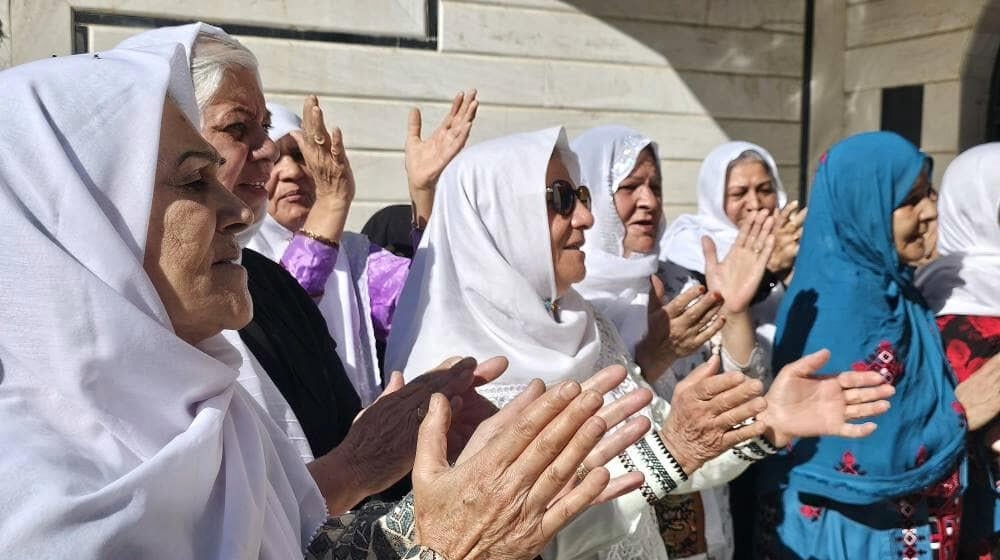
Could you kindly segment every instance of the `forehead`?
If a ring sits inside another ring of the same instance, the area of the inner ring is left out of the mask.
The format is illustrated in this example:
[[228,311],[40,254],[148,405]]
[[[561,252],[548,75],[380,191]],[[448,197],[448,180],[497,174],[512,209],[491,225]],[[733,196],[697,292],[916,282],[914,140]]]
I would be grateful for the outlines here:
[[245,113],[256,119],[263,119],[266,113],[266,103],[258,82],[257,75],[252,71],[243,67],[235,66],[226,69],[221,82],[210,102],[205,108],[205,114],[222,115],[233,113]]
[[730,183],[760,182],[769,181],[770,177],[763,163],[756,161],[743,161],[734,165],[729,171],[728,177]]
[[567,168],[557,153],[553,152],[548,163],[546,174],[546,184],[559,179],[571,181],[571,177]]
[[161,160],[165,155],[177,154],[189,150],[196,150],[214,152],[207,142],[172,99],[167,98],[164,105],[160,135],[160,148]]

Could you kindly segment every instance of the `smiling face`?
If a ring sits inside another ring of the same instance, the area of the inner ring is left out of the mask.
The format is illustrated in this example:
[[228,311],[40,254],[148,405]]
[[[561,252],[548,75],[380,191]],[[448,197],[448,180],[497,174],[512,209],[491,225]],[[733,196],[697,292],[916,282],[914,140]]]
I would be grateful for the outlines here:
[[[573,284],[583,280],[586,270],[584,262],[584,254],[581,248],[584,242],[584,231],[593,225],[593,215],[585,206],[577,201],[570,216],[563,216],[554,211],[551,206],[547,204],[552,259],[555,279],[557,297],[562,296]],[[553,155],[548,164],[545,181],[548,186],[558,179],[574,184],[566,167],[557,156]]]
[[614,195],[615,208],[625,227],[625,237],[623,241],[623,256],[628,256],[633,253],[647,254],[655,251],[659,225],[662,214],[662,192],[661,179],[652,149],[648,146],[642,150],[630,175],[621,181]]
[[267,194],[265,187],[278,154],[275,144],[266,134],[271,121],[255,72],[236,66],[227,69],[216,93],[202,111],[202,135],[225,160],[218,173],[219,181],[254,211],[255,221],[263,218]]
[[778,196],[771,176],[766,166],[759,161],[747,160],[738,160],[731,167],[727,174],[724,197],[724,211],[733,224],[739,227],[745,219],[760,209],[774,210],[778,204]]
[[316,186],[312,177],[306,170],[304,160],[298,145],[289,134],[278,140],[277,145],[280,156],[271,173],[269,181],[266,185],[268,204],[268,213],[279,223],[290,231],[296,231],[302,227],[316,199]]
[[143,266],[162,301],[176,334],[185,341],[195,344],[226,329],[239,329],[251,320],[252,310],[245,269],[235,262],[241,254],[235,235],[247,227],[253,217],[250,209],[224,187],[216,178],[220,162],[218,154],[200,135],[174,103],[168,100],[164,109],[157,166]]
[[892,214],[893,239],[895,248],[902,263],[913,266],[932,253],[934,240],[927,235],[937,219],[936,197],[926,171],[923,171],[917,179],[905,200]]

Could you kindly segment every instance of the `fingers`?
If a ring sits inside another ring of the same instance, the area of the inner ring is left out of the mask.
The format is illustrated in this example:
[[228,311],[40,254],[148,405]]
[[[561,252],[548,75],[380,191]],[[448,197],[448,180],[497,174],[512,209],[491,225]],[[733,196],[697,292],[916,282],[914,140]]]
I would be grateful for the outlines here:
[[[702,285],[692,286],[675,297],[671,301],[666,304],[666,309],[669,317],[674,318],[679,317],[692,302],[706,293],[706,288]],[[655,279],[659,282],[659,277]],[[662,288],[662,281],[660,285]]]
[[589,472],[583,482],[553,504],[542,517],[541,524],[542,533],[545,538],[550,538],[595,501],[607,487],[610,481],[610,475],[606,468],[600,467]]
[[[710,339],[724,327],[726,321],[726,317],[718,311],[715,312],[714,320],[703,329],[697,332],[690,345],[692,353],[710,340]],[[719,307],[721,308],[721,303]]]
[[644,388],[634,390],[603,407],[597,414],[604,419],[610,429],[641,410],[651,402],[653,396],[651,391]]
[[736,240],[731,247],[741,247],[746,246],[747,240],[750,233],[751,224],[756,216],[756,211],[748,219],[744,219],[740,225]]
[[891,385],[886,383],[880,386],[848,389],[843,392],[844,399],[847,405],[851,405],[868,403],[878,401],[889,398],[895,394],[895,388]]
[[790,363],[780,370],[777,376],[788,375],[805,378],[810,376],[824,366],[830,357],[830,352],[824,348],[820,350],[805,356],[795,361]]
[[[665,288],[661,279],[656,274],[650,275],[650,286],[648,306],[648,313],[653,313],[662,307],[665,297]],[[685,293],[692,290],[688,289]]]
[[302,127],[305,133],[306,139],[317,147],[329,145],[330,137],[326,130],[323,111],[319,105],[318,98],[314,95],[309,95],[305,101],[303,111],[303,120]]
[[421,111],[415,107],[410,110],[408,117],[407,130],[407,140],[415,140],[419,141],[421,137],[422,120]]
[[342,130],[338,127],[334,127],[329,135],[330,145],[330,152],[335,156],[338,161],[342,160],[345,153]]
[[626,378],[626,372],[623,366],[617,365],[613,365],[599,371],[582,383],[583,390],[592,390],[603,395],[616,387]]
[[[515,461],[535,440],[546,426],[573,402],[581,392],[580,384],[568,380],[547,391],[538,399],[526,406],[517,418],[503,417],[510,426],[501,429],[490,447],[494,450],[498,466],[505,467]],[[542,459],[547,459],[546,464],[553,459],[558,451],[554,452],[550,448]],[[500,413],[506,411],[506,406]]]
[[380,396],[380,399],[400,389],[405,385],[405,381],[402,372],[398,371],[393,371],[390,376],[390,378],[384,390]]
[[635,490],[641,487],[644,480],[644,475],[640,472],[631,472],[611,480],[603,492],[598,497],[593,500],[591,505],[597,505],[608,502]]
[[478,365],[474,371],[474,386],[478,387],[494,381],[507,370],[509,363],[506,357],[500,356],[496,356],[486,360]]
[[697,330],[708,323],[714,316],[720,313],[724,304],[724,298],[717,291],[710,291],[693,305],[684,310],[682,314],[677,318],[678,326],[683,329],[689,329],[693,327]]
[[764,422],[754,422],[746,426],[731,430],[723,434],[721,441],[723,447],[722,452],[743,442],[763,435],[767,427]]
[[[719,372],[721,364],[721,360],[718,355],[713,355],[710,359],[690,372],[689,375],[679,382],[675,388],[675,397],[678,392],[694,388]],[[734,382],[733,387],[734,385],[739,382]]]
[[[842,389],[848,389],[886,385],[892,387],[881,374],[873,371],[846,371],[841,373],[836,377]],[[878,398],[885,398],[883,396]]]
[[749,400],[755,396],[759,396],[763,388],[759,380],[749,378],[740,372],[726,372],[707,378],[696,386],[696,395],[702,400],[708,400],[715,401],[717,397],[725,397],[717,402],[719,411],[736,406]]
[[890,402],[886,400],[880,400],[872,402],[866,402],[862,404],[848,405],[845,409],[845,420],[855,420],[863,418],[869,418],[881,415],[888,411],[891,406]]
[[612,432],[603,438],[586,457],[583,463],[586,467],[592,469],[597,466],[605,465],[628,447],[632,445],[647,433],[652,425],[646,416],[638,416],[633,418],[622,427]]
[[461,108],[464,101],[465,95],[465,91],[459,91],[454,97],[449,111],[442,122],[441,126],[447,128],[450,124],[452,118],[459,114]]
[[872,422],[868,422],[863,424],[843,424],[838,434],[839,437],[855,439],[870,436],[876,429],[878,425]]
[[[714,241],[709,236],[703,236],[701,239],[702,248],[705,259],[706,267],[706,274],[710,267],[716,267],[719,263],[716,248]],[[745,235],[743,235],[743,229],[741,229],[741,235],[745,240]],[[746,227],[745,222],[743,227]],[[737,242],[739,244],[739,238]]]
[[603,399],[598,393],[591,391],[583,391],[553,419],[540,432],[527,446],[512,466],[520,476],[530,480],[536,478],[544,472],[545,476],[535,484],[536,489],[540,486],[545,489],[544,503],[548,503],[565,484],[583,459],[597,443],[607,430],[607,424],[603,419],[594,415],[603,404]]
[[[725,406],[725,411],[718,415],[717,420],[717,426],[724,427],[730,427],[740,425],[745,421],[755,417],[767,409],[767,401],[762,397],[751,397],[751,400],[744,402],[738,406]],[[743,394],[741,392],[733,397],[726,397],[724,394],[716,399],[722,400],[729,398],[737,398]]]
[[447,400],[443,395],[434,394],[431,398],[428,412],[419,428],[414,462],[413,473],[415,484],[419,484],[418,480],[432,478],[449,468],[447,460],[447,434],[450,427],[451,417],[451,410]]

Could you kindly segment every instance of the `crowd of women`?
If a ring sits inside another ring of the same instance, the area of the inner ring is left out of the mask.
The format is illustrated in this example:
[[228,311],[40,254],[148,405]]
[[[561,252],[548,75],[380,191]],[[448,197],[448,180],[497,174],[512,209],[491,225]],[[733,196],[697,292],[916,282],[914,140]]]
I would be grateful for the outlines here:
[[875,132],[848,137],[822,155],[806,207],[787,200],[774,159],[763,146],[737,141],[718,146],[705,158],[698,177],[698,212],[666,223],[659,148],[655,140],[624,126],[599,126],[569,141],[562,127],[526,132],[465,146],[480,106],[476,91],[460,92],[439,127],[425,135],[419,110],[410,112],[404,158],[412,209],[378,217],[364,235],[344,230],[356,186],[339,128],[329,128],[315,96],[306,97],[300,112],[266,102],[254,54],[219,28],[194,24],[142,32],[108,51],[32,62],[0,73],[0,209],[7,238],[0,257],[0,552],[3,558],[320,558],[357,559],[997,558],[1000,349],[1000,144],[975,146],[952,161],[938,190],[930,186],[932,159],[895,133]]

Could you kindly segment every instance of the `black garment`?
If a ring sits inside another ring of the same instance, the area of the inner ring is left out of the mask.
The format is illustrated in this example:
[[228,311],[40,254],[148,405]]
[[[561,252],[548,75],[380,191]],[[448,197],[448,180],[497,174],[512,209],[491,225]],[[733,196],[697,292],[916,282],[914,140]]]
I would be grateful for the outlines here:
[[368,237],[373,243],[399,256],[412,259],[415,249],[412,245],[411,235],[412,223],[411,206],[399,204],[385,207],[374,213],[362,229],[362,233]]
[[263,367],[290,405],[301,425],[315,457],[324,455],[343,440],[361,408],[359,399],[335,350],[335,343],[329,335],[325,321],[313,301],[294,278],[279,265],[252,250],[243,249],[241,262],[248,272],[248,285],[254,308],[254,321],[239,331],[241,338]]

